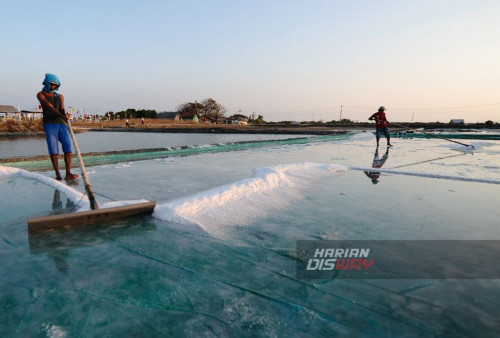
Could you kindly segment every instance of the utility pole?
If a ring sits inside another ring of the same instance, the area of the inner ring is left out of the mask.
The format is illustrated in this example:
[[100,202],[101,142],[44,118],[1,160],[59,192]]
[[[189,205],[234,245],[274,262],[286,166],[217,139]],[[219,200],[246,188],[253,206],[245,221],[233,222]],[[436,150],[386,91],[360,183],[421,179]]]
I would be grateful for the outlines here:
[[342,120],[342,116],[343,106],[341,105],[340,115],[339,122],[343,121]]

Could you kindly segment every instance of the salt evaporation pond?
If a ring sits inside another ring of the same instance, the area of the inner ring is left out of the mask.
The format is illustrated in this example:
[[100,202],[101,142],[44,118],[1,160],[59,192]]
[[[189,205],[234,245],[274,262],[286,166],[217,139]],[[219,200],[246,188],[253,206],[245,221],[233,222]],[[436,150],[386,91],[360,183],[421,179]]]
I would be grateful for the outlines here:
[[[183,146],[200,146],[212,144],[235,142],[274,140],[303,137],[303,135],[244,134],[193,133],[177,133],[125,132],[117,131],[111,132],[99,131],[77,133],[78,142],[83,152],[97,152],[141,149]],[[42,155],[47,155],[47,149],[44,136],[34,138],[17,137],[13,138],[0,138],[0,159]]]
[[[73,210],[84,201],[82,182],[75,186],[62,186],[52,180],[53,172],[35,173],[0,167],[0,336],[291,336],[404,336],[496,336],[499,328],[500,308],[500,280],[348,280],[344,279],[306,280],[296,278],[295,241],[302,239],[322,239],[499,240],[500,141],[474,142],[475,152],[442,140],[395,140],[376,183],[360,169],[371,168],[375,153],[374,138],[370,132],[355,135],[311,138],[300,144],[275,141],[253,147],[233,149],[216,148],[155,159],[105,164],[89,167],[90,178],[97,193],[117,201],[147,199],[159,202],[152,216],[127,219],[103,225],[33,234],[27,232],[26,218]],[[382,145],[378,154],[380,159],[387,151]],[[104,205],[109,199],[98,195],[99,202]]]

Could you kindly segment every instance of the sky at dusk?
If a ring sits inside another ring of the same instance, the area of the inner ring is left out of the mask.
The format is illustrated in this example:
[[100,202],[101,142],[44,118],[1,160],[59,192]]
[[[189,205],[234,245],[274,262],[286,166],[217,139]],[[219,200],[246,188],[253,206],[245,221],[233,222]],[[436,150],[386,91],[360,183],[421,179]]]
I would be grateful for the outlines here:
[[389,121],[448,121],[452,118],[462,118],[469,122],[500,121],[500,1],[470,0],[333,0],[321,1],[269,0],[137,1],[119,0],[53,1],[49,2],[17,0],[2,3],[0,70],[2,74],[0,104],[19,105],[21,109],[30,110],[37,106],[36,93],[41,90],[44,75],[48,72],[58,75],[62,84],[59,92],[65,95],[66,105],[91,113],[123,110],[128,108],[172,111],[185,102],[213,98],[226,107],[228,113],[261,114],[269,121],[294,120],[339,120],[342,105],[342,117],[364,122],[381,104],[386,107]]

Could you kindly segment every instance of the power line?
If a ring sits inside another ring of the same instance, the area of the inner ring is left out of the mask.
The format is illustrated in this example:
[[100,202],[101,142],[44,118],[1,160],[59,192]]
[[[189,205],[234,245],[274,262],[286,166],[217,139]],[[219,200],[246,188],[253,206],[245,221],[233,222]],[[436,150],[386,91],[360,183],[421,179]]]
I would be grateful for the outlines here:
[[[320,108],[304,110],[296,111],[292,111],[272,112],[268,112],[256,110],[250,110],[238,109],[238,111],[249,112],[258,112],[264,114],[272,115],[287,114],[298,114],[314,112],[324,110],[332,109],[336,109],[340,108],[340,105],[336,106],[333,106]],[[231,109],[232,110],[236,111],[237,110]]]
[[[342,107],[356,109],[360,109],[372,111],[377,109],[377,107],[365,107],[359,106],[339,105],[332,106],[312,109],[293,111],[269,112],[257,110],[245,110],[237,109],[244,112],[257,112],[268,115],[273,116],[277,116],[282,114],[295,115],[321,111],[331,109],[331,110],[338,109]],[[442,110],[451,110],[466,109],[486,107],[499,106],[500,103],[491,103],[493,104],[488,104],[465,106],[449,107],[427,108],[403,108],[391,107],[387,110],[394,111],[408,111],[421,112],[426,111],[430,112]]]
[[[496,106],[500,105],[500,103],[493,103],[491,104],[477,105],[469,106],[451,107],[431,108],[390,108],[390,110],[412,110],[416,111],[443,110],[462,109],[466,109],[491,106]],[[370,107],[348,106],[344,105],[344,107],[354,108],[361,109],[368,109],[372,110],[377,108],[371,107]]]

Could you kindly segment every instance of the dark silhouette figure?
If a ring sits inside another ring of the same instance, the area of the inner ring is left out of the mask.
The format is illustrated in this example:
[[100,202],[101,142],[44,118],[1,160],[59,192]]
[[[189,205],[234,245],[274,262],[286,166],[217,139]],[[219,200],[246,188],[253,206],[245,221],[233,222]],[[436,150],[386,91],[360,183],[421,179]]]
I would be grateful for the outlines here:
[[[387,147],[385,154],[380,158],[379,159],[378,145],[375,151],[372,166],[372,168],[382,168],[389,156],[389,147]],[[377,184],[379,182],[379,178],[381,173],[376,171],[365,171],[364,173],[371,179],[373,184]]]

